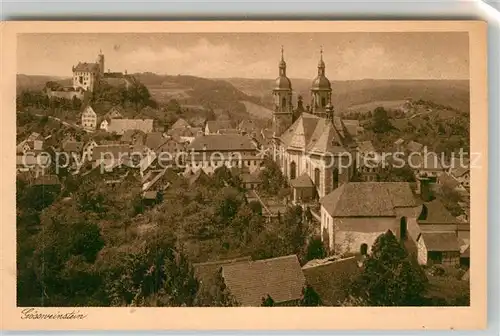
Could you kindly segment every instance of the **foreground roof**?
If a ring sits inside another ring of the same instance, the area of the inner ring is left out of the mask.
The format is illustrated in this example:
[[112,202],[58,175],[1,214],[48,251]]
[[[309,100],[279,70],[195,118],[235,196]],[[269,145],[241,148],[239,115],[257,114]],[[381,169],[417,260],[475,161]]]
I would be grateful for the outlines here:
[[211,135],[207,135],[196,137],[188,147],[188,150],[203,151],[203,150],[210,151],[252,151],[256,150],[255,146],[248,137],[242,135],[236,134],[215,134]]
[[423,232],[421,237],[423,238],[426,247],[428,251],[443,251],[441,252],[450,251],[460,251],[460,245],[457,237],[454,232]]
[[387,216],[391,217],[396,215],[395,208],[400,207],[414,207],[418,205],[413,194],[409,183],[405,182],[350,182],[344,184],[320,200],[321,204],[330,215],[334,217],[347,217],[362,216],[366,217]]
[[348,287],[353,278],[359,273],[361,269],[358,265],[358,258],[354,256],[352,257],[346,258],[334,261],[329,261],[316,265],[309,266],[307,263],[302,269],[307,282],[320,297],[323,305],[337,305],[345,299]]
[[231,293],[242,306],[261,306],[263,301],[268,295],[277,303],[299,300],[302,296],[302,292],[305,285],[305,278],[296,255],[291,255],[275,258],[262,260],[230,264],[222,266],[222,274],[225,282]]

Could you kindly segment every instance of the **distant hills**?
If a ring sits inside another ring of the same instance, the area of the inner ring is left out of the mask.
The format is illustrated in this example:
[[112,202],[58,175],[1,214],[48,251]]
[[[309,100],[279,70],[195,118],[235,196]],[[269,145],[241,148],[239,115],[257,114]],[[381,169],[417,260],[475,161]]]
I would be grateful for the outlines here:
[[[374,102],[383,102],[383,105],[398,105],[407,99],[431,101],[437,104],[448,106],[464,112],[469,112],[469,81],[465,80],[378,80],[366,79],[364,80],[340,81],[332,81],[332,99],[334,105],[338,111],[355,111],[359,107],[359,111],[366,111],[366,104],[373,105]],[[266,79],[226,78],[225,80],[246,94],[260,98],[263,104],[268,105],[272,104],[272,99],[270,92],[274,84],[274,80]],[[306,79],[291,79],[295,97],[299,95],[303,96],[305,105],[310,103],[310,89],[312,80]]]
[[[273,105],[271,92],[275,81],[271,79],[226,78],[220,79],[210,79],[192,76],[180,75],[173,76],[150,73],[133,74],[138,80],[145,84],[154,99],[160,103],[166,103],[172,99],[176,99],[181,105],[195,109],[212,109],[216,115],[225,114],[232,119],[239,120],[251,117],[256,118],[271,118]],[[469,82],[464,80],[368,80],[338,81],[332,81],[332,97],[334,105],[337,111],[355,111],[364,113],[378,106],[383,106],[389,108],[398,108],[404,105],[406,99],[429,101],[465,112],[469,112]],[[47,81],[57,81],[64,85],[71,85],[71,78],[44,76],[35,76],[19,74],[17,78],[17,90],[30,89],[42,89]],[[292,79],[295,98],[299,95],[303,96],[305,105],[309,104],[311,79]]]

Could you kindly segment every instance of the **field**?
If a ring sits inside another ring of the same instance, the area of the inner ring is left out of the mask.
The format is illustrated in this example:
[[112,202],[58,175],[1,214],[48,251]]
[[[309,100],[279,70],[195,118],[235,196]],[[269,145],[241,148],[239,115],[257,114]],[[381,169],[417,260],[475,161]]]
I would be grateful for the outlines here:
[[245,106],[245,107],[251,118],[264,119],[271,119],[272,117],[273,111],[267,108],[257,104],[247,101],[242,101],[242,102]]
[[404,106],[405,106],[406,100],[395,100],[393,101],[375,101],[367,103],[355,105],[348,107],[347,110],[349,112],[353,112],[366,113],[372,111],[378,107],[382,107],[387,110],[403,110]]

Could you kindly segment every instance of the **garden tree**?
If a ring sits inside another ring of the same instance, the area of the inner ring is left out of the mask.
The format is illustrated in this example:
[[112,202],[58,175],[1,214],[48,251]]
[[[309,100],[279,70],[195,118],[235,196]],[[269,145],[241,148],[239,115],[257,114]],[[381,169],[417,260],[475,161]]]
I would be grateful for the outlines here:
[[226,285],[222,276],[222,269],[219,269],[216,274],[214,278],[213,282],[204,285],[198,292],[196,299],[196,306],[207,307],[235,307],[240,305],[235,298],[230,292]]
[[309,285],[306,285],[303,289],[302,297],[299,304],[301,306],[306,306],[310,307],[315,306],[321,306],[321,300],[319,296],[315,290]]
[[262,182],[259,186],[259,191],[260,191],[266,194],[276,195],[286,188],[287,184],[286,179],[283,175],[278,164],[269,158],[264,160],[264,169],[260,173],[260,178]]
[[226,187],[224,186],[229,186],[240,189],[241,187],[241,180],[238,174],[233,174],[230,169],[223,165],[223,166],[216,168],[213,175],[212,179],[214,183],[214,187],[219,188]]
[[258,201],[253,200],[248,203],[248,205],[252,210],[255,214],[262,215],[262,206],[260,202]]
[[392,128],[387,112],[383,107],[378,107],[373,111],[372,124],[372,128],[374,132],[378,133],[382,133],[390,131]]
[[92,266],[99,252],[105,244],[99,228],[92,219],[79,212],[75,206],[69,206],[61,202],[43,212],[41,222],[43,228],[36,236],[37,244],[33,253],[32,263],[37,283],[41,290],[39,297],[39,304],[43,306],[57,305],[66,306],[74,306],[96,304],[101,303],[99,291],[101,287],[100,277],[94,270]]
[[371,306],[412,306],[421,304],[422,300],[422,295],[425,289],[427,280],[423,271],[417,263],[408,254],[403,246],[389,230],[377,238],[372,248],[371,254],[366,258],[362,272],[353,282],[351,289],[353,296],[364,300]]
[[413,171],[409,166],[406,165],[400,168],[395,168],[391,166],[381,170],[377,175],[378,181],[383,182],[415,182],[415,175]]
[[263,297],[261,306],[264,307],[273,307],[275,304],[274,300],[268,295],[266,296],[268,297]]
[[316,259],[322,259],[327,257],[326,252],[322,241],[318,238],[311,238],[307,247],[306,260],[308,261]]
[[138,114],[142,108],[146,107],[151,105],[151,96],[148,90],[144,84],[140,83],[137,79],[133,78],[131,85],[129,85],[125,93],[126,100],[132,103],[135,108],[136,113]]
[[105,290],[113,306],[194,306],[198,287],[198,283],[194,276],[192,268],[183,253],[176,250],[173,241],[159,241],[145,242],[140,247],[129,253],[117,252],[111,257],[117,261],[111,265],[103,263],[101,270],[106,280]]
[[167,111],[172,112],[176,113],[174,114],[179,114],[182,112],[181,107],[181,106],[177,100],[175,99],[170,99],[167,104],[166,107]]
[[462,208],[459,204],[460,201],[462,201],[462,197],[459,192],[450,187],[446,185],[442,185],[439,191],[439,197],[446,209],[454,216],[458,216],[464,213],[463,212]]

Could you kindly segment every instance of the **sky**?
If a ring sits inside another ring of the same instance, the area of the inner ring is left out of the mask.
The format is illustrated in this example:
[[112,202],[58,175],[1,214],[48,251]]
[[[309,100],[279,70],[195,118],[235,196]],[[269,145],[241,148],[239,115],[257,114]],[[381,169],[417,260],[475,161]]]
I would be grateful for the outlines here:
[[469,79],[469,53],[468,34],[460,32],[395,32],[391,33],[195,33],[90,34],[84,33],[24,34],[18,35],[17,73],[33,75],[71,76],[71,67],[79,62],[95,62],[100,49],[105,56],[105,68],[112,71],[145,72],[173,75],[181,74],[210,78],[240,77],[245,78],[277,78],[281,45],[287,64],[287,75],[291,78],[314,78],[317,72],[317,66],[322,46],[327,77],[332,80],[380,79]]

